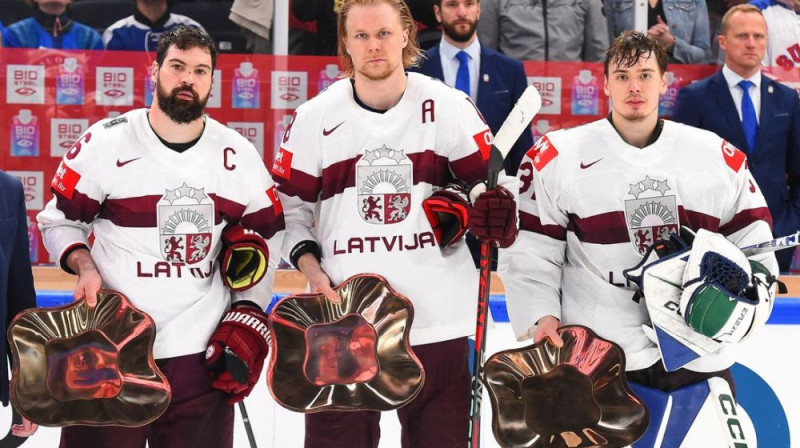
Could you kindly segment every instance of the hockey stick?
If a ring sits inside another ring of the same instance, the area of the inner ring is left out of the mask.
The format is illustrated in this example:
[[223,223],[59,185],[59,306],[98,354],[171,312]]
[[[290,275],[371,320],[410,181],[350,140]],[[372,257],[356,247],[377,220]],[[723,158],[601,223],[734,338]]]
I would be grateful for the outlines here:
[[767,241],[742,248],[742,252],[746,255],[753,255],[772,252],[795,247],[800,246],[800,231],[794,234]]
[[[473,373],[471,395],[469,448],[479,448],[480,444],[481,404],[484,386],[483,379],[483,371],[486,341],[486,321],[490,287],[492,241],[484,241],[481,246],[480,269],[480,276],[473,365]],[[529,129],[530,123],[541,107],[541,97],[534,86],[528,86],[519,99],[494,138],[489,157],[488,164],[487,190],[496,187],[499,175],[502,169],[504,159],[523,131]]]
[[[246,362],[240,358],[229,348],[224,348],[226,368],[234,380],[242,384],[246,384],[249,379],[249,369]],[[251,448],[257,448],[254,433],[244,403],[244,399],[238,402],[239,410],[244,424],[249,443]]]

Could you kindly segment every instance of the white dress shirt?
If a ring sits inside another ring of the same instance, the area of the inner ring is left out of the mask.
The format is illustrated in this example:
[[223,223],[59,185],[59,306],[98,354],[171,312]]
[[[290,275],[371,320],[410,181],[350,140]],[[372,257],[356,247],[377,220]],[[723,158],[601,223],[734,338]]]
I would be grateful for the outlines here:
[[[442,37],[440,44],[440,57],[442,65],[443,75],[445,83],[451,86],[455,86],[456,77],[460,62],[456,55],[461,49],[452,45]],[[463,49],[469,57],[470,96],[476,102],[480,69],[480,43],[476,37],[470,45]]]
[[[740,121],[742,120],[742,109],[741,105],[743,96],[743,91],[738,85],[739,82],[746,79],[737,74],[726,65],[722,69],[723,76],[726,80],[735,104]],[[760,71],[747,80],[753,83],[749,90],[749,95],[752,101],[755,111],[757,120],[760,125],[760,95],[761,73]]]

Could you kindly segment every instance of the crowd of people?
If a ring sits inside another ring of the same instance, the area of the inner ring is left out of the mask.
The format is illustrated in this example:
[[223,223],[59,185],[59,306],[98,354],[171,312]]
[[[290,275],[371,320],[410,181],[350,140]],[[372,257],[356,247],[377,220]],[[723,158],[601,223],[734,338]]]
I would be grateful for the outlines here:
[[[600,62],[610,41],[634,25],[634,0],[597,0],[530,2],[515,2],[507,0],[482,0],[483,14],[476,31],[484,45],[518,60]],[[798,56],[792,49],[800,36],[800,23],[797,18],[800,2],[795,0],[648,0],[647,34],[657,39],[667,51],[669,63],[700,64],[722,62],[724,58],[717,41],[722,15],[733,6],[749,2],[761,9],[772,28],[785,30],[781,33],[773,33],[766,61],[770,65],[795,66]],[[93,30],[71,19],[69,9],[72,0],[17,0],[27,2],[31,8],[31,17],[16,23],[3,23],[0,13],[0,29],[9,28],[3,35],[3,45],[7,47],[37,47],[75,49],[152,50],[160,33],[182,24],[202,29],[202,24],[188,17],[170,12],[171,0],[135,0],[137,10],[132,16],[106,24],[102,30]],[[291,0],[290,5],[290,54],[336,55],[336,20],[340,2],[332,0]],[[230,20],[241,28],[248,50],[255,53],[271,53],[271,34],[274,4],[272,0],[244,1],[231,1]],[[438,36],[444,31],[434,14],[435,0],[412,0],[407,3],[422,36]],[[426,37],[419,42],[424,50],[436,44],[436,39]]]

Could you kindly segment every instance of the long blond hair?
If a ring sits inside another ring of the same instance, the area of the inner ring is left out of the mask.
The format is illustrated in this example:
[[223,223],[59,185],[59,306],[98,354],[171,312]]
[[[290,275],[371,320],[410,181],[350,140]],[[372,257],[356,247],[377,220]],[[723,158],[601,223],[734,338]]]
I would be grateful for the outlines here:
[[343,0],[339,8],[338,15],[338,53],[345,77],[354,77],[355,71],[351,57],[347,52],[345,44],[345,40],[347,35],[346,26],[347,17],[352,6],[356,5],[369,6],[378,4],[382,2],[391,6],[399,13],[402,28],[408,31],[408,43],[403,50],[403,65],[405,68],[417,65],[417,64],[422,53],[418,45],[417,38],[417,26],[405,1],[401,0]]

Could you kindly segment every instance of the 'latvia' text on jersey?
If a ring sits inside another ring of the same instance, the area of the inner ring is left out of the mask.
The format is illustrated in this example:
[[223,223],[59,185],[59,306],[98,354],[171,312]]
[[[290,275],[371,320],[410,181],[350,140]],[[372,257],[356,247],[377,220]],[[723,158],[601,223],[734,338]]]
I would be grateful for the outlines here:
[[[638,264],[647,248],[656,240],[665,238],[681,226],[720,232],[740,246],[771,240],[770,216],[763,197],[748,168],[744,154],[712,133],[665,120],[658,141],[643,149],[626,144],[608,120],[604,119],[577,128],[547,133],[524,157],[518,173],[522,185],[520,191],[520,234],[514,245],[500,253],[499,270],[506,290],[508,310],[515,333],[520,338],[532,337],[533,327],[542,316],[551,315],[561,319],[561,325],[576,324],[590,327],[601,336],[619,344],[625,350],[627,371],[647,368],[659,359],[658,350],[640,327],[650,321],[644,301],[637,303],[632,300],[635,289],[623,276],[623,271]],[[692,370],[713,371],[726,369],[732,362],[730,347],[686,365]],[[755,257],[777,274],[777,264],[772,254]]]
[[138,109],[111,120],[104,120],[90,127],[63,158],[51,185],[55,196],[38,216],[46,248],[65,265],[63,256],[76,246],[86,244],[90,229],[94,235],[91,255],[103,279],[103,287],[123,292],[135,306],[154,318],[157,329],[153,355],[158,359],[203,352],[210,336],[230,302],[230,296],[221,279],[217,257],[221,249],[221,233],[226,223],[238,223],[256,231],[269,240],[271,251],[269,273],[256,287],[234,294],[233,301],[248,299],[265,306],[271,298],[273,276],[283,234],[283,217],[272,181],[255,148],[238,133],[207,117],[201,139],[182,154],[165,147],[150,127],[146,109]]
[[356,103],[350,79],[340,80],[299,108],[283,139],[273,170],[285,211],[287,229],[283,253],[288,254],[301,240],[317,241],[322,251],[321,265],[335,285],[358,273],[376,273],[385,277],[396,290],[410,299],[416,309],[410,340],[415,345],[442,341],[474,333],[478,277],[464,240],[442,251],[420,204],[454,176],[469,183],[486,178],[487,168],[485,161],[491,142],[491,132],[467,96],[441,82],[416,73],[408,73],[406,89],[399,103],[383,114],[366,110]]

